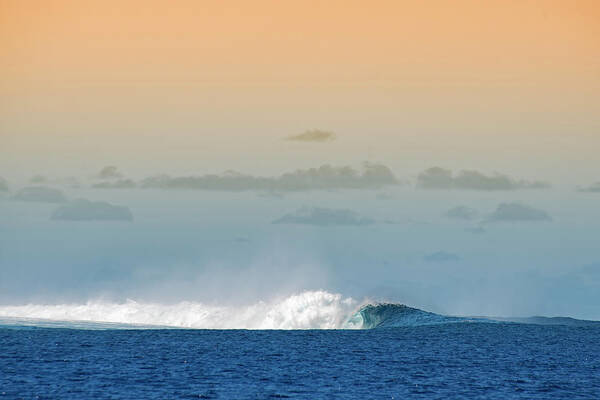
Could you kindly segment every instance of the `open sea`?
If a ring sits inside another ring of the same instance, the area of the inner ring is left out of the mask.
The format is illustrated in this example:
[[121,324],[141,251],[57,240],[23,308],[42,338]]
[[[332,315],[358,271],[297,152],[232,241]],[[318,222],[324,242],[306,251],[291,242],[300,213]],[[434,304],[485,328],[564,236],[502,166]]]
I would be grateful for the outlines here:
[[578,326],[474,322],[430,324],[357,330],[214,330],[192,329],[114,329],[107,326],[92,329],[75,325],[71,327],[39,327],[4,321],[0,327],[0,399],[258,399],[281,398],[322,399],[466,399],[600,399],[600,324]]

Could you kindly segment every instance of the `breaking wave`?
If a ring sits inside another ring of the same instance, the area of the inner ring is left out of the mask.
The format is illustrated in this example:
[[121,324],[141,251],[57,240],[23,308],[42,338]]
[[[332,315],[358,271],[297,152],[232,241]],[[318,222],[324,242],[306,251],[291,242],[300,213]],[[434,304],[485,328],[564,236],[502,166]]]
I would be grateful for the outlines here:
[[90,329],[149,328],[233,329],[366,329],[434,325],[467,322],[501,322],[552,325],[596,325],[600,322],[576,320],[569,318],[550,318],[540,317],[520,318],[456,317],[437,314],[400,304],[359,302],[353,299],[324,291],[307,291],[282,299],[239,307],[210,305],[193,302],[182,302],[174,304],[143,303],[130,300],[122,303],[90,302],[83,304],[0,306],[0,325],[58,327]]
[[372,304],[366,301],[359,302],[353,299],[324,291],[308,291],[270,302],[258,302],[254,304],[240,307],[211,305],[193,302],[182,302],[174,304],[142,303],[131,300],[121,303],[112,303],[97,301],[91,301],[84,304],[77,304],[0,306],[0,324],[59,327],[93,328],[159,327],[205,329],[364,329],[446,323],[464,320],[456,317],[447,317],[398,304]]

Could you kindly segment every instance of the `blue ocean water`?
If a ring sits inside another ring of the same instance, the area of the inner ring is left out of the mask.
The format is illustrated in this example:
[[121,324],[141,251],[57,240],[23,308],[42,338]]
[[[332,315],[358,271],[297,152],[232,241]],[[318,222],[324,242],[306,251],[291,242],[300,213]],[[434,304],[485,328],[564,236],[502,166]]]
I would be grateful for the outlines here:
[[0,399],[182,399],[186,398],[245,399],[288,398],[317,399],[394,399],[413,398],[436,399],[461,398],[496,399],[600,399],[600,326],[596,324],[577,326],[506,323],[464,322],[404,326],[359,330],[202,330],[164,329],[71,329],[0,325]]

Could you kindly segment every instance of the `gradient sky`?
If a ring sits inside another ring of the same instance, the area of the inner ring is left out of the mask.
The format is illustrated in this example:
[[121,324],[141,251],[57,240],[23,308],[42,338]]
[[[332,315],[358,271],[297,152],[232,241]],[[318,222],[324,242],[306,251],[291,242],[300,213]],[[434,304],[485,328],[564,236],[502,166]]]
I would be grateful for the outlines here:
[[[600,319],[599,192],[579,190],[600,181],[600,3],[596,1],[255,1],[0,1],[0,176],[7,180],[8,190],[0,193],[0,303],[80,301],[101,296],[113,299],[204,300],[222,296],[239,301],[276,293],[321,288],[359,297],[376,295],[439,312],[506,315],[557,314]],[[388,166],[401,184],[381,187],[360,181],[358,190],[332,186],[310,190],[258,190],[94,189],[101,168],[112,164],[137,185],[148,176],[167,173],[177,177],[235,170],[255,176],[279,176],[283,173],[328,164],[359,168],[365,160]],[[130,207],[134,222],[52,221],[57,205],[19,200],[19,192],[38,173],[48,178],[43,184],[60,189],[69,200],[82,198]],[[479,171],[489,177],[496,171],[510,176],[509,189],[468,187],[458,178],[433,189],[424,189],[420,173],[432,166]],[[312,129],[335,132],[335,140],[316,142],[284,140]],[[502,221],[501,204],[524,205],[518,221]],[[444,214],[459,205],[476,211],[475,219],[452,220]],[[329,218],[349,218],[334,226],[323,226],[322,209],[333,210]],[[302,213],[317,208],[316,217]],[[66,180],[76,176],[79,187]],[[272,224],[279,220],[301,223]]]
[[[373,158],[414,174],[434,161],[455,168],[472,167],[573,180],[563,172],[567,166],[585,181],[598,166],[597,149],[600,145],[600,7],[596,1],[472,1],[280,2],[158,1],[37,1],[0,1],[0,44],[4,50],[0,64],[2,167],[12,173],[52,170],[66,174],[71,169],[94,171],[108,161],[145,174],[149,165],[159,162],[172,171],[217,171],[232,168],[275,174],[285,168],[324,162],[346,163]],[[336,148],[297,150],[276,139],[312,128],[331,129],[341,136]]]

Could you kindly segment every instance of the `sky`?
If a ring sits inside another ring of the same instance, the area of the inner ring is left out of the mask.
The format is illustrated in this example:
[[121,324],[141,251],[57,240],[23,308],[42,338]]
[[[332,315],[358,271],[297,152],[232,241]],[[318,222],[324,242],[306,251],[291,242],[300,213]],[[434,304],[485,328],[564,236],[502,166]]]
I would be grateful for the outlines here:
[[0,210],[0,303],[84,301],[89,298],[220,301],[242,302],[307,289],[326,289],[350,296],[387,298],[445,313],[510,315],[559,314],[600,320],[600,256],[594,239],[599,236],[600,162],[600,6],[597,1],[330,1],[326,2],[112,1],[0,1]]

